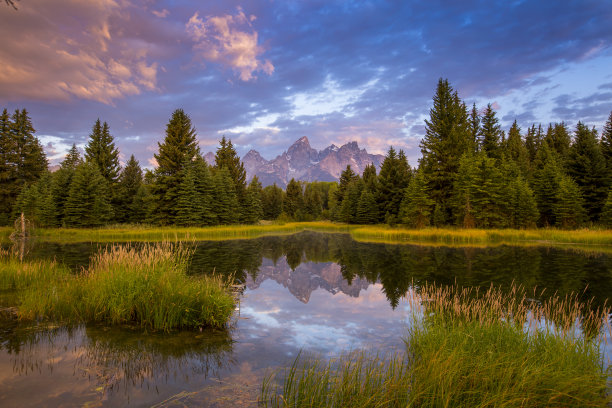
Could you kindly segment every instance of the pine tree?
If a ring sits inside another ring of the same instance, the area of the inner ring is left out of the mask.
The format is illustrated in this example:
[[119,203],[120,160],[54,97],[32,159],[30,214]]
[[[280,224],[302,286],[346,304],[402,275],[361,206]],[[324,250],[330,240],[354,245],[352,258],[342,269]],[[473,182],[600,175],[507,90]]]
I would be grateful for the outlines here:
[[304,193],[304,211],[308,218],[313,219],[317,219],[321,214],[323,205],[321,195],[318,189],[316,188],[314,183],[308,183],[305,188]]
[[[456,224],[465,228],[473,228],[476,226],[474,202],[477,191],[478,169],[474,154],[466,154],[460,159],[459,166],[459,172],[454,187],[453,197],[451,202],[456,219]],[[433,224],[439,226],[439,221]]]
[[199,224],[204,225],[215,225],[218,223],[217,216],[214,209],[215,205],[215,182],[210,167],[201,155],[198,155],[193,163],[193,168],[195,180],[195,186],[197,194],[197,209]]
[[14,164],[16,161],[16,142],[11,133],[12,122],[7,110],[8,109],[4,109],[0,118],[0,225],[5,225],[9,224],[13,197],[16,193],[14,190],[17,177],[17,173]]
[[571,142],[571,138],[568,129],[564,122],[560,123],[555,123],[554,126],[550,125],[544,138],[544,139],[553,150],[557,152],[559,158],[560,158],[562,166],[565,166],[565,162],[567,161]]
[[214,200],[215,204],[214,209],[218,222],[224,225],[237,223],[239,220],[239,216],[238,212],[239,206],[237,195],[233,180],[227,168],[223,167],[214,173],[215,196]]
[[475,148],[478,144],[478,138],[481,132],[481,118],[474,102],[468,121],[468,128],[470,136],[470,143],[473,145],[468,150],[472,151],[476,150]]
[[509,159],[516,163],[516,164],[525,178],[529,172],[529,154],[520,134],[521,130],[518,126],[516,120],[515,120],[508,133],[508,138],[505,145],[505,151]]
[[502,174],[496,165],[494,159],[487,156],[485,150],[473,155],[464,155],[460,161],[459,175],[455,184],[454,202],[457,224],[467,228],[475,227],[484,228],[499,227],[504,225],[502,192],[504,188]]
[[[438,205],[438,211],[447,211],[447,205],[452,194],[454,182],[458,174],[459,160],[463,154],[474,151],[466,107],[446,80],[440,79],[433,100],[433,106],[430,112],[430,119],[425,121],[426,133],[420,144],[422,154],[421,167],[428,182],[431,196]],[[444,219],[448,219],[450,214],[438,213]]]
[[495,111],[493,109],[491,104],[488,104],[483,116],[479,137],[479,145],[481,150],[485,151],[488,156],[494,158],[499,159],[501,156],[500,141],[502,133]]
[[285,195],[283,201],[283,212],[290,217],[297,219],[303,212],[303,192],[302,187],[299,182],[292,178],[288,184],[285,191]]
[[508,201],[510,210],[508,227],[517,228],[534,228],[539,217],[539,213],[537,207],[537,203],[534,194],[526,180],[520,175],[512,181],[508,187],[508,191],[510,196]]
[[110,192],[108,184],[106,180],[100,173],[97,166],[93,163],[89,162],[85,162],[77,166],[72,179],[64,210],[65,214],[64,220],[66,225],[72,227],[90,227],[104,225],[112,216],[112,208],[110,202]]
[[391,146],[382,164],[377,185],[378,188],[377,195],[379,207],[384,214],[388,213],[389,216],[397,218],[402,200],[404,195],[404,191],[408,186],[410,179],[411,171],[406,158],[402,150],[396,157],[394,148]]
[[536,168],[534,172],[533,188],[535,195],[540,216],[539,226],[551,226],[556,224],[555,211],[555,205],[560,181],[564,174],[564,172],[559,160],[557,153],[550,148],[547,143],[543,142],[538,152],[535,162]]
[[0,224],[9,224],[17,197],[23,188],[37,181],[47,169],[47,160],[43,148],[39,141],[34,135],[35,131],[32,125],[31,120],[26,110],[16,110],[12,117],[8,117],[8,113],[5,109],[0,117]]
[[557,226],[563,228],[570,228],[568,229],[579,227],[583,222],[586,216],[586,212],[583,205],[583,199],[578,185],[567,175],[563,175],[560,180],[559,187],[557,191],[556,200],[554,207],[555,217]]
[[138,193],[143,182],[143,174],[138,161],[135,158],[132,154],[130,158],[123,169],[119,178],[118,183],[115,211],[115,217],[117,221],[127,223],[136,222],[132,214],[133,202]]
[[72,147],[68,152],[64,160],[60,164],[62,168],[66,169],[75,170],[78,165],[81,164],[82,160],[76,144],[73,143]]
[[377,179],[377,175],[376,168],[373,163],[366,165],[362,174],[362,178],[365,184],[365,186],[370,192],[374,195],[378,188],[377,185],[378,180]]
[[199,152],[196,137],[196,132],[191,123],[191,119],[186,115],[182,109],[176,109],[166,127],[166,136],[163,143],[158,143],[159,153],[154,155],[158,165],[155,171],[155,180],[151,187],[151,192],[154,198],[154,208],[152,212],[157,223],[164,224],[173,224],[176,214],[176,208],[179,197],[179,190],[186,163],[191,163]]
[[38,227],[56,227],[57,223],[55,205],[53,198],[51,187],[52,181],[52,174],[46,171],[37,182],[23,188],[17,199],[16,210],[14,216],[20,213],[24,213],[26,217]]
[[58,225],[64,226],[65,205],[69,192],[71,183],[76,169],[82,162],[79,152],[75,144],[73,144],[71,148],[63,160],[60,164],[60,168],[53,175],[51,182],[51,189],[55,210],[55,218]]
[[435,203],[429,196],[427,183],[423,173],[420,169],[411,180],[406,190],[401,204],[399,216],[400,222],[415,228],[422,228],[429,225],[433,209]]
[[357,223],[357,216],[359,201],[361,194],[364,189],[364,183],[362,179],[358,177],[349,183],[344,196],[340,210],[340,221],[347,223]]
[[110,134],[109,125],[105,122],[101,124],[98,118],[92,129],[92,133],[89,136],[89,141],[85,149],[85,160],[94,163],[98,168],[102,176],[106,179],[110,186],[114,185],[118,180],[120,167],[119,160],[119,152],[115,145],[113,136]]
[[215,169],[227,168],[234,183],[239,200],[240,201],[244,200],[246,192],[246,173],[244,166],[236,152],[232,143],[231,140],[228,140],[223,136],[220,142],[220,146],[217,150],[215,157]]
[[283,190],[274,183],[274,184],[270,186],[266,186],[262,191],[262,199],[263,215],[264,219],[269,220],[274,220],[278,218],[282,212]]
[[194,169],[191,163],[187,163],[185,167],[184,172],[179,189],[179,194],[177,202],[175,224],[181,226],[194,226],[199,225],[199,215],[197,209],[198,196],[195,185],[195,180]]
[[576,129],[574,142],[571,147],[568,156],[567,167],[568,173],[578,185],[585,201],[584,206],[588,216],[593,221],[597,220],[607,197],[608,188],[606,166],[605,159],[600,149],[595,129],[590,129],[579,121]]
[[263,217],[262,198],[261,200],[262,190],[262,186],[257,177],[258,176],[254,176],[249,184],[247,188],[246,195],[244,214],[244,219],[245,223],[249,224],[253,224],[258,222]]
[[532,163],[536,160],[537,156],[537,152],[540,150],[542,142],[543,142],[542,137],[541,126],[537,130],[534,124],[528,130],[527,134],[525,138],[525,147],[526,147],[530,163]]
[[367,183],[366,183],[358,202],[356,217],[356,222],[359,224],[373,224],[377,223],[379,217],[379,213],[377,204],[375,198],[373,194],[367,186]]

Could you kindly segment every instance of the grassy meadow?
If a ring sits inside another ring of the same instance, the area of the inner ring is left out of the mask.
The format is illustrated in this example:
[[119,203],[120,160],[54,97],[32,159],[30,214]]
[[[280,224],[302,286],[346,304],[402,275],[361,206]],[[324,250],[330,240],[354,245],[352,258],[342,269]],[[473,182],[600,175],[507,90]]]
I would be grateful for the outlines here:
[[108,324],[135,324],[145,328],[167,331],[178,328],[225,327],[234,312],[234,298],[230,290],[230,283],[219,277],[212,276],[193,277],[186,275],[190,253],[179,245],[162,243],[147,245],[141,248],[110,246],[102,250],[92,258],[89,266],[75,275],[64,265],[49,260],[21,262],[6,251],[0,255],[0,289],[4,292],[15,293],[17,305],[2,305],[16,308],[17,318],[26,320],[45,319],[70,323],[81,322],[100,322]]
[[[353,225],[321,221],[312,222],[264,223],[253,225],[239,225],[200,227],[158,227],[147,225],[119,225],[88,229],[61,228],[43,229],[36,229],[33,234],[38,239],[52,241],[75,242],[128,242],[135,241],[148,242],[163,241],[248,239],[268,235],[291,234],[307,230],[334,233],[349,233],[355,240],[364,242],[405,243],[432,245],[469,246],[504,245],[555,245],[572,246],[599,245],[603,246],[612,245],[612,230],[595,229],[563,230],[551,228],[519,230],[515,229],[482,229],[436,228],[413,229],[383,225]],[[0,240],[7,242],[12,229],[4,226],[0,231]]]
[[522,290],[515,288],[510,295],[494,288],[483,294],[455,288],[430,286],[422,288],[409,298],[414,321],[405,340],[406,352],[388,356],[370,355],[364,352],[348,353],[326,363],[320,358],[298,356],[291,367],[282,372],[274,372],[262,382],[261,405],[276,407],[475,407],[605,407],[611,402],[607,387],[609,372],[601,352],[605,336],[611,332],[607,317],[610,311],[587,312],[588,308],[573,297],[551,299],[544,304],[532,303]]

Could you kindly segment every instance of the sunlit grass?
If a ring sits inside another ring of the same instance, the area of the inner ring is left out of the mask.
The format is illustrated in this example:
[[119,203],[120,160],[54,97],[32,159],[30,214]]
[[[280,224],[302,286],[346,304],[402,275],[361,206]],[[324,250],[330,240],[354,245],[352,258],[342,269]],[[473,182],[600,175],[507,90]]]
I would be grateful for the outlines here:
[[172,241],[199,240],[225,240],[254,238],[267,235],[276,235],[291,234],[307,230],[327,232],[348,232],[350,226],[322,221],[321,222],[289,223],[273,223],[262,225],[241,225],[198,227],[159,227],[144,225],[135,225],[125,226],[121,225],[92,229],[61,228],[45,229],[37,229],[35,235],[40,239],[52,241],[79,242],[91,241],[98,242],[130,242],[134,241],[149,242],[168,240]]
[[612,245],[612,230],[597,230],[585,229],[572,231],[553,229],[533,229],[527,230],[505,229],[460,229],[442,228],[408,229],[399,227],[393,228],[386,226],[360,226],[351,229],[351,234],[356,240],[365,241],[388,242],[433,243],[456,244],[510,244],[537,243],[543,245],[556,243],[577,244]]
[[52,261],[21,262],[10,256],[2,256],[0,267],[0,282],[5,288],[17,290],[19,299],[18,316],[22,319],[47,319],[72,322],[101,322],[111,324],[134,323],[151,329],[168,331],[175,328],[224,327],[234,311],[234,300],[229,288],[229,282],[218,276],[191,277],[186,274],[190,252],[180,246],[163,243],[139,248],[120,246],[112,246],[102,250],[92,258],[89,267],[74,275],[65,267]]
[[34,234],[37,238],[50,241],[77,242],[93,241],[98,242],[162,241],[191,240],[225,240],[254,238],[267,235],[287,235],[307,230],[323,232],[350,233],[355,240],[364,242],[407,243],[433,245],[470,246],[503,245],[539,245],[543,246],[558,245],[574,246],[581,245],[612,245],[612,230],[594,229],[573,230],[543,229],[518,230],[512,229],[486,229],[435,228],[413,229],[383,225],[352,225],[322,221],[308,222],[270,223],[265,224],[200,227],[159,227],[147,225],[116,225],[93,229],[71,229],[67,228],[37,229]]
[[590,307],[577,301],[577,296],[550,299],[542,304],[530,301],[525,291],[514,287],[509,294],[493,288],[484,293],[452,287],[426,286],[411,294],[408,300],[413,316],[413,323],[405,340],[406,354],[393,355],[389,358],[370,357],[365,353],[347,354],[326,364],[320,359],[305,360],[298,356],[291,367],[284,372],[274,373],[263,382],[261,401],[264,406],[285,407],[330,406],[379,407],[604,407],[611,401],[607,391],[608,370],[600,349],[606,335],[610,337],[610,327],[607,320],[609,310],[592,311]]

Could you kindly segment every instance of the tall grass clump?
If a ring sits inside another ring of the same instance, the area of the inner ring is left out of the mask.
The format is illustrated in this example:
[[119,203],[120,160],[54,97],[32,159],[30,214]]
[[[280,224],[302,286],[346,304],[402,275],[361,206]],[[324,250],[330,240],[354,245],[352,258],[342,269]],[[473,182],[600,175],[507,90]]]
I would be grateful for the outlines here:
[[0,249],[0,291],[22,291],[45,282],[58,281],[64,280],[70,278],[70,272],[68,268],[63,265],[59,264],[54,260],[46,260],[27,262],[21,262],[18,257],[13,254],[9,251]]
[[19,316],[24,319],[43,318],[75,322],[100,322],[110,324],[136,324],[142,327],[167,331],[175,328],[224,327],[234,311],[234,299],[229,290],[229,283],[220,277],[210,276],[193,277],[186,275],[190,252],[180,246],[163,243],[154,245],[145,245],[139,248],[120,246],[107,247],[93,257],[88,267],[69,279],[51,280],[23,291],[20,297]]
[[[281,374],[277,373],[267,377],[262,384],[260,403],[264,406],[285,407],[405,407],[408,400],[408,390],[409,374],[404,355],[395,354],[384,357],[370,356],[363,351],[346,354],[335,360],[331,360],[326,364],[316,358],[303,358],[300,353],[292,365]],[[275,381],[282,377],[282,386]]]
[[514,287],[509,294],[493,287],[482,294],[468,288],[425,286],[410,302],[414,312],[419,314],[406,341],[410,371],[410,405],[421,407],[506,407],[603,407],[610,401],[607,391],[608,368],[601,353],[605,332],[610,335],[610,326],[606,323],[609,311],[591,311],[588,306],[579,302],[577,296],[553,297],[543,303],[531,302],[523,289]]
[[427,285],[412,292],[408,299],[413,315],[413,322],[405,339],[406,353],[389,358],[369,357],[365,354],[347,354],[326,364],[317,359],[301,362],[300,355],[284,374],[275,373],[263,381],[261,401],[263,405],[277,407],[500,407],[605,407],[612,400],[607,392],[608,369],[601,350],[611,331],[607,318],[609,310],[592,311],[591,306],[579,302],[577,296],[553,297],[543,303],[535,302],[521,287],[513,287],[508,293],[494,287],[482,293],[475,289]]

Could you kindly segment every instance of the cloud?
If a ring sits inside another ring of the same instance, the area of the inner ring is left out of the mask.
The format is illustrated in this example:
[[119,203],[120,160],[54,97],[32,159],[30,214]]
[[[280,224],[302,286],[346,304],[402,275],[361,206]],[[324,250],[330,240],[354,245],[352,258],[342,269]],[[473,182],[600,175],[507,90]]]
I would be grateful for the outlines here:
[[[147,60],[147,48],[133,38],[124,38],[122,25],[129,24],[129,15],[121,4],[113,0],[94,0],[85,2],[73,0],[62,0],[51,3],[45,0],[32,0],[24,3],[11,19],[4,19],[0,27],[0,36],[3,40],[0,55],[0,100],[69,100],[75,97],[110,104],[115,100],[126,96],[139,94],[144,90],[156,90],[158,65]],[[21,30],[21,26],[28,26],[28,31]]]
[[239,7],[238,13],[234,15],[214,16],[201,19],[198,12],[191,17],[186,25],[187,33],[195,44],[193,48],[199,57],[207,61],[218,63],[230,67],[239,74],[239,78],[243,81],[249,81],[256,78],[253,72],[260,71],[270,75],[274,72],[274,67],[269,60],[259,60],[260,55],[264,52],[264,48],[258,44],[258,33],[252,29],[251,22],[256,18],[253,16],[247,17]]
[[156,10],[151,10],[152,14],[159,18],[165,18],[170,14],[169,10],[165,9],[164,9],[160,11]]

